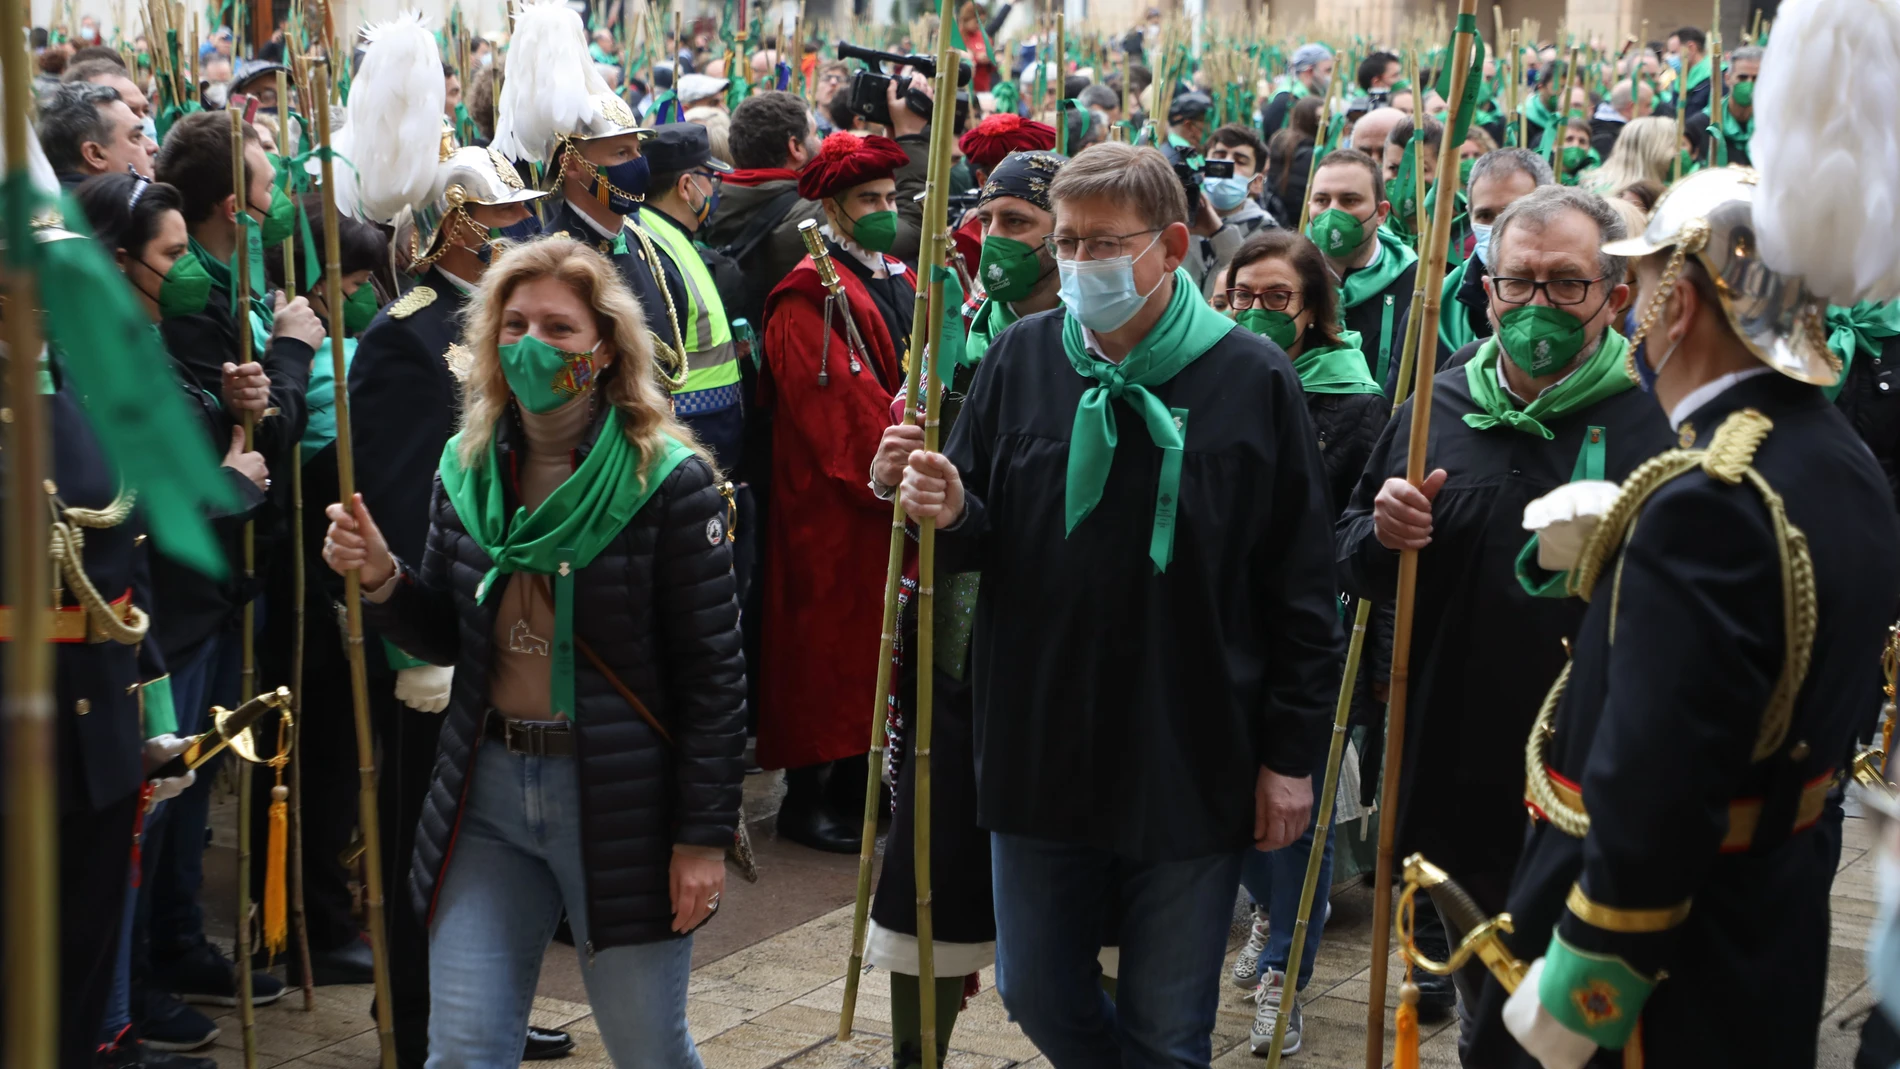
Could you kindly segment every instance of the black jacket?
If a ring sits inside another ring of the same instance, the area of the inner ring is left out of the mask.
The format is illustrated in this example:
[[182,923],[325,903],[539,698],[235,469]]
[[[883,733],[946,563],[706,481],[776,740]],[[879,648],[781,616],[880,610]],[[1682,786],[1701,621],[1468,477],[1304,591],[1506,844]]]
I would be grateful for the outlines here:
[[1878,462],[1896,498],[1900,498],[1900,379],[1895,376],[1900,367],[1900,336],[1883,339],[1879,353],[1859,353],[1846,372],[1846,381],[1835,402]]
[[[1713,158],[1710,143],[1710,113],[1706,110],[1693,114],[1685,121],[1684,136],[1694,157],[1706,164],[1712,163]],[[1726,161],[1728,165],[1741,166],[1751,166],[1752,162],[1748,151],[1749,141],[1736,142],[1724,137],[1727,144]]]
[[[672,848],[675,843],[724,848],[733,841],[741,798],[746,719],[744,666],[726,528],[726,507],[711,467],[695,457],[677,467],[619,535],[577,576],[573,628],[671,733],[668,746],[585,658],[575,658],[582,850],[588,873],[587,908],[592,949],[672,939],[669,883]],[[368,621],[405,651],[435,663],[457,667],[411,874],[416,909],[426,922],[451,852],[486,710],[495,608],[473,598],[491,560],[469,536],[437,479],[433,493],[428,546],[419,569],[404,562],[397,590],[383,605],[365,602]],[[510,466],[521,438],[511,418],[502,425],[498,463]],[[599,421],[579,454],[592,448]]]
[[[1665,483],[1647,500],[1620,552],[1607,560],[1572,632],[1575,652],[1544,757],[1551,768],[1580,787],[1590,821],[1587,837],[1576,839],[1540,820],[1532,824],[1507,904],[1517,927],[1506,939],[1516,956],[1528,961],[1544,953],[1555,931],[1583,954],[1622,960],[1642,976],[1666,976],[1640,1008],[1642,1053],[1652,1066],[1813,1066],[1834,932],[1828,909],[1841,849],[1839,813],[1801,812],[1794,801],[1804,786],[1846,769],[1855,740],[1871,729],[1880,706],[1878,656],[1900,595],[1900,571],[1891,552],[1900,535],[1886,478],[1818,389],[1769,373],[1736,383],[1687,416],[1681,433],[1704,449],[1727,416],[1750,407],[1773,422],[1751,461],[1809,542],[1816,613],[1811,660],[1778,744],[1760,761],[1753,758],[1786,651],[1782,562],[1763,495],[1746,479],[1735,486],[1697,469]],[[1535,1067],[1502,1026],[1503,991],[1490,980],[1481,995],[1471,1065]],[[1565,907],[1574,885],[1593,902],[1617,910],[1687,911],[1677,923],[1615,931],[1595,926]],[[1725,847],[1732,802],[1746,798],[1760,806],[1751,840]],[[1778,1026],[1736,1027],[1741,1007],[1774,1008]],[[1602,1051],[1592,1065],[1624,1064],[1620,1052]],[[1525,761],[1522,736],[1515,740],[1520,777]],[[1848,921],[1856,945],[1860,921]]]
[[972,651],[980,825],[991,830],[1085,845],[1137,860],[1182,859],[1247,848],[1252,842],[1254,785],[1261,766],[1292,776],[1307,776],[1319,761],[1325,722],[1336,699],[1340,638],[1327,542],[1331,519],[1316,438],[1292,364],[1265,338],[1237,329],[1152,392],[1167,407],[1187,410],[1172,563],[1159,574],[1149,556],[1161,459],[1140,416],[1125,401],[1111,403],[1119,440],[1099,504],[1072,532],[1065,532],[1064,500],[1071,435],[1078,403],[1089,385],[1062,356],[1063,311],[1055,310],[1020,319],[996,338],[979,367],[946,449],[969,495],[965,516],[938,540],[940,569],[982,571]]
[[673,326],[669,319],[666,295],[670,295],[673,309],[682,337],[687,329],[687,299],[684,283],[677,269],[654,242],[655,262],[649,262],[642,242],[624,224],[621,233],[625,238],[625,252],[615,253],[615,239],[603,237],[590,221],[563,198],[554,208],[541,229],[544,235],[562,234],[595,248],[613,263],[645,313],[647,330],[669,347],[675,345]]
[[1390,415],[1391,403],[1384,395],[1376,393],[1354,394],[1307,393],[1305,397],[1306,409],[1314,430],[1328,489],[1330,514],[1337,516],[1343,510]]
[[[1418,264],[1414,263],[1405,268],[1382,292],[1370,296],[1352,308],[1341,307],[1341,316],[1345,327],[1360,334],[1369,372],[1390,391],[1396,379],[1396,368],[1401,358]],[[1391,312],[1388,331],[1386,313],[1388,304]],[[1388,250],[1380,255],[1392,255]]]

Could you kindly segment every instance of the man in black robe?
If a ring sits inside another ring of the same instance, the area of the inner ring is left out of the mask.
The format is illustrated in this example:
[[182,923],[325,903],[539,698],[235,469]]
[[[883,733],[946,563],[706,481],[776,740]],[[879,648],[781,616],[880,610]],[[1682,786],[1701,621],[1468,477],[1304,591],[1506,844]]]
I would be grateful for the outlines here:
[[[1024,317],[997,336],[977,372],[945,453],[912,452],[901,491],[913,517],[941,522],[938,568],[983,571],[972,647],[979,823],[992,832],[999,988],[1012,1015],[1055,1066],[1207,1065],[1231,909],[1244,850],[1284,846],[1305,831],[1314,793],[1309,779],[1336,694],[1340,637],[1325,535],[1331,524],[1324,479],[1297,376],[1281,351],[1208,309],[1179,265],[1188,252],[1187,204],[1180,183],[1158,151],[1105,142],[1066,163],[1050,189],[1057,216],[1052,240],[1065,308]],[[1120,1004],[1143,1012],[1119,1014],[1097,985],[1104,934],[1120,946]]]
[[1393,381],[1392,369],[1403,343],[1418,261],[1413,249],[1383,225],[1393,209],[1384,196],[1384,175],[1381,162],[1357,150],[1341,149],[1328,154],[1320,161],[1309,190],[1309,222],[1306,235],[1317,244],[1340,285],[1341,317],[1347,329],[1360,333],[1363,351],[1374,380],[1383,384]]
[[1570,480],[1619,479],[1669,444],[1668,427],[1623,371],[1628,343],[1609,327],[1628,300],[1622,259],[1600,254],[1601,242],[1623,235],[1621,220],[1600,196],[1547,185],[1516,201],[1494,224],[1489,247],[1496,268],[1486,282],[1494,334],[1439,379],[1434,394],[1426,481],[1415,488],[1404,479],[1414,406],[1409,400],[1388,425],[1336,529],[1342,580],[1355,595],[1381,600],[1394,599],[1400,550],[1419,549],[1413,645],[1397,820],[1397,855],[1421,852],[1459,880],[1487,912],[1500,910],[1524,832],[1522,742],[1584,607],[1576,602],[1536,596],[1514,574],[1527,537],[1521,527],[1524,505]]

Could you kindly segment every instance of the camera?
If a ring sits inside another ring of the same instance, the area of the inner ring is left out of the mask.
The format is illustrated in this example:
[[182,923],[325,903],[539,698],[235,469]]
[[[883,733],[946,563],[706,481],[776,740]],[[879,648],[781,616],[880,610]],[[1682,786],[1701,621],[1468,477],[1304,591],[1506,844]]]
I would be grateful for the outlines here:
[[[887,96],[894,76],[883,69],[885,63],[909,67],[931,79],[937,75],[936,57],[925,55],[906,55],[865,48],[840,41],[836,47],[839,60],[856,59],[868,64],[867,69],[853,71],[848,88],[848,108],[868,121],[889,127],[892,123]],[[901,96],[907,108],[928,121],[932,114],[933,101],[927,94],[909,86],[907,80]],[[973,73],[971,65],[966,62],[958,65],[958,88],[969,85]]]
[[1376,108],[1390,106],[1392,93],[1390,88],[1381,87],[1368,90],[1368,99],[1371,107]]
[[1232,160],[1205,160],[1202,169],[1202,173],[1205,178],[1230,178],[1234,176],[1234,164]]

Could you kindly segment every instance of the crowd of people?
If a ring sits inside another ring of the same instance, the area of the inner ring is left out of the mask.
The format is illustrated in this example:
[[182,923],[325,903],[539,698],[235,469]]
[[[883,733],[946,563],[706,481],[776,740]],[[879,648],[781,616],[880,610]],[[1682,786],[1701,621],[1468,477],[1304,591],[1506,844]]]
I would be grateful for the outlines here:
[[[1575,1067],[1637,1049],[1659,1064],[1812,1064],[1827,955],[1827,894],[1841,846],[1840,778],[1881,706],[1874,670],[1900,591],[1882,550],[1899,536],[1900,436],[1885,358],[1900,355],[1900,303],[1869,299],[1790,318],[1706,233],[1750,212],[1758,42],[1712,57],[1699,28],[1577,64],[1554,44],[1484,61],[1470,122],[1391,50],[1349,58],[1317,40],[1271,52],[1278,71],[1239,89],[1168,62],[1158,14],[1098,54],[996,46],[1012,5],[957,12],[971,80],[945,113],[923,73],[899,69],[877,100],[815,42],[731,53],[703,26],[671,37],[646,69],[559,0],[531,0],[460,64],[410,15],[356,43],[348,104],[335,107],[337,188],[316,191],[312,87],[291,83],[284,31],[253,56],[227,27],[203,42],[190,102],[161,100],[146,42],[39,36],[34,132],[80,234],[121,271],[225,480],[207,521],[228,568],[216,579],[146,541],[54,345],[48,363],[56,516],[89,527],[82,567],[150,628],[60,647],[60,1065],[204,1068],[219,1028],[197,1006],[276,1002],[307,970],[318,985],[369,983],[375,971],[358,901],[357,755],[343,576],[358,577],[378,775],[391,1006],[400,1066],[505,1066],[569,1053],[572,1036],[530,1026],[531,997],[551,941],[574,945],[604,1047],[616,1065],[699,1066],[685,1015],[694,932],[718,915],[749,773],[784,771],[775,835],[818,852],[859,853],[869,792],[889,822],[864,959],[891,974],[894,1067],[924,1064],[923,988],[933,989],[939,1061],[974,976],[991,965],[1007,1011],[1055,1066],[1205,1065],[1224,988],[1253,1000],[1252,1051],[1297,1053],[1339,845],[1320,819],[1332,728],[1349,732],[1362,811],[1398,752],[1398,792],[1374,818],[1457,880],[1481,912],[1518,918],[1511,947],[1533,974],[1513,993],[1479,968],[1414,978],[1426,1020],[1458,1013],[1466,1065]],[[204,862],[215,766],[148,780],[240,694],[254,644],[258,690],[298,678],[304,944],[236,963],[206,935]],[[920,275],[961,303],[931,450],[904,397],[920,349]],[[930,804],[934,976],[922,976],[912,858],[919,690],[934,700]],[[939,531],[928,620],[914,541],[886,612],[893,507]],[[1443,961],[1465,933],[1421,896],[1409,925],[1417,951]],[[1770,1033],[1714,1025],[1730,1007],[1788,1000],[1800,1009]],[[1677,455],[1690,471],[1617,513],[1604,485],[1650,480]],[[1385,737],[1399,635],[1411,634],[1402,736]],[[1349,715],[1333,728],[1354,615],[1367,629]],[[1321,900],[1291,961],[1303,880],[1316,850]],[[1407,400],[1413,351],[1437,374],[1428,416]],[[1457,191],[1449,248],[1427,226],[1441,183]],[[1238,961],[1223,964],[1237,894],[1253,915]],[[953,123],[953,166],[931,173],[931,131]],[[1866,1043],[1894,1061],[1900,1040],[1876,1013]],[[925,218],[929,181],[949,183],[951,216]],[[938,227],[951,230],[947,263],[920,262]]]

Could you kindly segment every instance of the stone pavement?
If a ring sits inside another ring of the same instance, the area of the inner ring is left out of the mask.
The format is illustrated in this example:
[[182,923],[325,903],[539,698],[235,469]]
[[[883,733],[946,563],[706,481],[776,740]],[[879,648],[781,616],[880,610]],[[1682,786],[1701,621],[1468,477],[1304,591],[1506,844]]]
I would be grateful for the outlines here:
[[[855,1037],[842,1043],[835,1038],[850,931],[856,858],[820,855],[773,839],[770,818],[752,824],[764,876],[758,885],[730,882],[723,914],[696,942],[688,1019],[707,1069],[852,1069],[889,1064],[888,975],[871,970],[862,982]],[[1363,1066],[1372,895],[1357,882],[1334,890],[1332,918],[1305,999],[1305,1045],[1288,1065],[1327,1069]],[[1817,1065],[1826,1069],[1850,1069],[1861,1020],[1873,1001],[1865,982],[1862,952],[1876,896],[1869,822],[1850,815],[1833,898],[1833,947]],[[297,991],[257,1013],[258,1069],[374,1069],[377,1049],[366,986],[319,988],[314,1011],[305,1013]],[[994,986],[993,971],[983,973],[982,990],[958,1020],[946,1069],[1001,1069],[1049,1065],[1007,1019]],[[546,959],[533,1020],[574,1032],[579,1049],[564,1061],[542,1064],[570,1069],[610,1065],[591,1021],[573,950],[556,944]],[[1216,1067],[1259,1065],[1246,1048],[1253,1005],[1223,979],[1219,1017],[1212,1037]],[[1456,1067],[1456,1029],[1442,1023],[1425,1026],[1421,1054],[1425,1067]],[[221,1011],[222,1034],[210,1052],[222,1069],[243,1069],[236,1012]],[[207,863],[208,879],[229,885],[230,806],[221,799],[216,845]],[[749,784],[748,812],[764,812],[765,786]],[[1229,961],[1245,933],[1235,925]],[[231,917],[228,899],[211,915]],[[1400,968],[1395,954],[1392,975],[1395,990]]]

